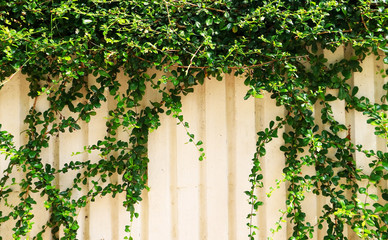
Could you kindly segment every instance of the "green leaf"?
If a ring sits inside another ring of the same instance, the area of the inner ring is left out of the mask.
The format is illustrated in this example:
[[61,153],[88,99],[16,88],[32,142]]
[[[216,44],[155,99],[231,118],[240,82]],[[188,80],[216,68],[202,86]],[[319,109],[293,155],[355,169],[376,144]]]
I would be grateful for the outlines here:
[[383,47],[379,47],[380,49],[381,50],[386,53],[388,53],[388,47],[384,46]]
[[354,96],[358,93],[359,89],[356,85],[354,88],[353,86],[352,92],[352,96]]
[[374,227],[375,225],[374,221],[370,219],[367,219],[366,222],[369,226]]
[[73,223],[71,226],[72,231],[73,230],[77,230],[79,227],[77,223]]
[[263,202],[261,201],[259,201],[254,204],[254,209],[258,209],[259,206],[263,205]]
[[283,145],[283,146],[280,147],[280,150],[284,152],[287,152],[288,150],[288,148],[287,147]]
[[28,155],[30,158],[34,158],[36,156],[36,152],[34,151],[30,151],[28,154]]
[[212,25],[213,21],[213,18],[207,18],[205,22],[207,26],[208,26]]
[[386,201],[388,201],[388,193],[383,193],[382,196],[382,198]]
[[374,194],[369,194],[369,196],[372,200],[377,201],[378,201],[378,196]]
[[339,99],[341,100],[345,99],[346,95],[346,91],[345,91],[344,87],[341,86],[339,89],[338,96]]
[[100,76],[109,78],[110,76],[108,73],[102,70],[101,70],[98,72]]

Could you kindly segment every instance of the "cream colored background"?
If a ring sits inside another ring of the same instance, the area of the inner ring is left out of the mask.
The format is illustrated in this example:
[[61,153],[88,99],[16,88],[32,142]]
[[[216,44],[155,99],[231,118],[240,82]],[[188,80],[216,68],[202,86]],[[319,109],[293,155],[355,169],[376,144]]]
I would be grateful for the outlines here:
[[[284,114],[283,108],[275,106],[270,98],[242,100],[247,90],[242,79],[227,75],[222,83],[213,79],[196,88],[194,94],[183,97],[183,114],[190,125],[190,132],[195,134],[197,140],[203,140],[207,158],[202,162],[198,162],[198,153],[193,144],[189,144],[185,129],[169,116],[162,116],[162,126],[150,135],[149,146],[149,181],[150,191],[143,194],[143,200],[137,207],[141,216],[132,223],[132,237],[136,240],[195,240],[199,239],[220,240],[235,240],[248,239],[247,221],[246,217],[250,210],[244,191],[249,190],[248,177],[255,148],[256,132],[264,129],[275,116]],[[278,149],[283,139],[275,139],[267,148],[267,155],[262,161],[265,187],[257,192],[264,203],[255,219],[260,228],[257,239],[269,238],[285,240],[292,230],[292,224],[282,223],[283,228],[273,236],[270,230],[281,215],[279,209],[285,209],[286,188],[284,183],[272,195],[271,199],[266,197],[271,187],[276,187],[276,180],[281,180],[284,163],[284,156]],[[119,196],[114,199],[108,197],[100,198],[81,211],[78,218],[80,223],[79,239],[104,240],[123,239],[126,234],[123,227],[129,223],[129,215],[122,207],[123,196]],[[94,143],[105,135],[105,124],[107,113],[115,104],[113,99],[109,99],[98,111],[97,116],[88,124],[82,123],[83,130],[72,134],[64,133],[51,140],[51,148],[44,153],[44,159],[58,167],[71,159],[97,159],[97,156],[71,156],[72,152],[83,151],[83,146]],[[23,119],[34,101],[27,97],[28,87],[22,75],[18,74],[0,90],[0,122],[5,130],[12,132],[18,145],[25,143]],[[335,115],[337,120],[351,127],[353,141],[370,149],[386,149],[386,140],[374,138],[373,127],[366,126],[366,118],[361,113],[345,112],[343,101],[335,101],[334,106]],[[376,61],[374,56],[369,56],[362,62],[363,72],[354,74],[352,84],[359,86],[361,94],[378,103],[383,92],[382,85],[388,80],[375,73],[384,67],[382,60]],[[314,224],[321,212],[321,206],[327,201],[309,193],[304,205],[308,220]],[[34,212],[36,217],[32,234],[36,231],[50,214],[40,205]],[[330,62],[335,62],[348,54],[349,49],[341,48],[335,53],[324,52]],[[0,227],[0,234],[5,240],[12,239],[9,229],[13,226],[9,223]],[[58,183],[61,188],[66,187],[72,179],[71,175],[58,178]],[[37,102],[37,109],[44,110],[48,105],[42,96]],[[362,156],[357,153],[356,160],[359,166],[367,167]],[[157,95],[148,91],[146,99],[158,99]],[[0,163],[1,173],[7,164],[3,159]],[[314,174],[314,170],[305,168],[305,174]],[[323,233],[319,232],[314,239],[323,239]],[[125,139],[126,135],[123,131],[118,137]],[[113,176],[112,181],[120,181],[118,176]],[[357,239],[350,232],[349,239]],[[320,111],[318,103],[314,111]],[[92,85],[94,79],[88,79]],[[120,77],[125,83],[125,76]],[[45,239],[51,238],[47,233]]]

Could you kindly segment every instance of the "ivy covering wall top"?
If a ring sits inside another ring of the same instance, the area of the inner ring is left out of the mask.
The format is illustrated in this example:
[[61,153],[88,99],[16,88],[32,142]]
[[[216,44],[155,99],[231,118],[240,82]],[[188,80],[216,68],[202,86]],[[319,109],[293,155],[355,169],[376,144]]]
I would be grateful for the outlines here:
[[[183,126],[188,127],[181,113],[181,96],[194,92],[193,86],[204,83],[211,76],[222,82],[224,74],[242,75],[249,90],[245,98],[258,97],[265,91],[287,110],[286,116],[275,118],[265,130],[258,132],[257,148],[249,180],[252,186],[246,193],[253,210],[248,215],[249,238],[254,240],[256,227],[249,221],[262,203],[255,194],[255,189],[262,187],[261,178],[260,158],[266,154],[265,144],[278,137],[283,137],[285,143],[280,149],[286,157],[284,172],[288,188],[286,218],[294,224],[292,239],[307,239],[314,235],[314,228],[307,222],[301,205],[306,187],[329,199],[318,222],[320,229],[324,223],[328,226],[326,239],[348,239],[343,234],[344,225],[348,225],[362,238],[387,239],[388,209],[388,192],[380,183],[388,179],[388,154],[382,149],[367,149],[354,145],[350,136],[346,134],[348,127],[336,121],[330,104],[337,100],[344,101],[346,110],[361,112],[369,118],[367,124],[375,126],[375,135],[388,139],[387,98],[388,84],[383,85],[384,93],[379,101],[371,102],[367,97],[357,97],[358,88],[349,83],[354,72],[361,72],[360,62],[370,53],[388,64],[388,2],[384,0],[299,1],[295,0],[254,1],[211,0],[156,0],[152,1],[86,0],[0,0],[0,88],[20,72],[27,75],[30,90],[28,94],[32,99],[45,98],[51,103],[45,111],[38,111],[34,104],[25,120],[28,127],[24,133],[28,140],[21,147],[16,147],[10,134],[3,128],[0,132],[0,150],[10,164],[0,178],[0,204],[10,204],[8,200],[14,192],[9,186],[13,184],[19,185],[18,201],[11,204],[12,212],[0,215],[0,224],[15,219],[14,238],[19,239],[30,231],[34,216],[31,212],[37,204],[32,193],[38,193],[46,199],[46,207],[51,210],[51,217],[36,238],[40,240],[43,232],[51,230],[55,239],[60,228],[64,231],[64,239],[76,239],[78,224],[76,218],[77,211],[97,196],[125,192],[126,196],[123,206],[135,217],[134,204],[140,201],[141,192],[147,188],[147,143],[149,131],[160,126],[159,115],[166,114],[175,117]],[[96,163],[89,161],[70,162],[60,169],[42,162],[41,151],[49,146],[49,139],[61,132],[79,131],[81,121],[88,122],[109,95],[116,100],[116,105],[106,123],[106,137],[90,146],[85,146],[85,150],[98,152],[102,158]],[[333,50],[344,44],[353,50],[346,58],[328,66],[322,53],[323,49]],[[60,190],[55,184],[56,177],[74,170],[80,171],[68,189]],[[162,99],[137,111],[148,86],[162,94]],[[354,152],[362,152],[369,160],[370,174],[359,169],[353,157]],[[100,176],[91,189],[79,198],[74,198],[71,194],[96,176]],[[189,132],[188,137],[201,153],[200,160],[204,158],[202,142]],[[300,171],[304,165],[316,167],[316,176],[305,176]],[[127,141],[119,140],[114,137],[122,127],[129,129]],[[18,167],[24,172],[23,179],[18,183],[10,176]],[[129,79],[122,87],[116,77],[121,70]],[[162,77],[148,75],[147,70],[152,68],[163,71]],[[119,183],[108,182],[111,174],[119,174],[123,181]],[[311,111],[313,104],[322,104],[322,111],[314,116]],[[96,83],[87,82],[87,75],[96,75]],[[377,188],[378,194],[369,194],[368,187]],[[279,128],[286,128],[283,136],[276,135]],[[319,129],[320,122],[328,125],[328,129]],[[368,203],[359,201],[360,196],[368,198]],[[328,93],[328,89],[337,89],[336,95]],[[69,110],[73,115],[66,115],[64,110]]]

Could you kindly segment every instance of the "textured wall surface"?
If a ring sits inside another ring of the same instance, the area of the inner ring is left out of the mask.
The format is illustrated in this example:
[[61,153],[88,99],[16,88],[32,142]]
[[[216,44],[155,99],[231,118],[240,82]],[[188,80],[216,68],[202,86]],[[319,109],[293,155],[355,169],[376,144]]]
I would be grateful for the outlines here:
[[[203,140],[207,159],[198,162],[198,153],[194,145],[189,143],[185,127],[176,124],[176,120],[168,116],[162,116],[162,126],[150,134],[149,149],[149,182],[150,191],[143,193],[143,200],[137,207],[140,216],[132,224],[132,237],[136,240],[182,239],[189,240],[207,239],[211,240],[222,239],[238,240],[247,239],[248,232],[246,215],[251,211],[244,191],[249,190],[248,176],[250,172],[251,160],[255,151],[256,132],[264,129],[275,116],[284,115],[284,108],[276,107],[268,95],[261,99],[242,100],[247,90],[243,83],[243,79],[227,75],[222,83],[215,80],[205,81],[205,85],[196,87],[194,93],[183,97],[183,114],[190,125],[189,131],[195,134],[197,140]],[[282,184],[268,199],[266,195],[272,187],[276,187],[276,180],[281,180],[284,163],[284,155],[279,149],[282,139],[276,139],[267,146],[267,154],[262,161],[264,177],[264,188],[257,192],[264,203],[255,219],[260,228],[257,239],[286,239],[293,226],[283,222],[283,228],[273,236],[270,230],[281,215],[279,209],[285,210],[286,185]],[[124,196],[119,196],[113,199],[109,197],[99,198],[80,212],[78,217],[80,224],[79,239],[105,240],[125,238],[124,226],[129,224],[129,215],[121,206]],[[82,151],[84,145],[93,144],[105,135],[105,123],[108,111],[113,107],[114,100],[109,98],[89,124],[82,123],[83,130],[73,133],[63,133],[51,140],[51,146],[44,154],[44,160],[59,167],[71,159],[97,159],[97,156],[83,154],[72,156],[72,152]],[[18,75],[8,82],[0,92],[0,122],[4,129],[14,134],[16,143],[22,145],[25,141],[23,119],[34,101],[27,96],[28,86],[22,75]],[[342,101],[333,102],[336,119],[347,126],[351,127],[352,140],[370,149],[386,149],[386,141],[373,136],[373,128],[366,125],[366,118],[360,113],[346,112]],[[388,80],[375,73],[385,67],[381,61],[370,55],[362,62],[363,72],[354,74],[351,83],[360,87],[359,94],[363,94],[373,101],[379,102],[383,93],[382,86]],[[309,193],[304,205],[310,222],[315,224],[325,200]],[[36,215],[33,233],[38,230],[49,214],[39,202],[39,207],[33,211]],[[336,53],[324,52],[330,63],[342,58],[348,51],[341,47]],[[0,226],[0,233],[3,239],[12,239],[9,229],[13,227],[11,222]],[[57,184],[61,188],[65,188],[72,180],[71,176],[59,177]],[[43,96],[37,100],[37,109],[43,110],[48,106]],[[356,163],[368,170],[362,155],[356,154]],[[0,156],[0,172],[4,170],[7,164]],[[159,98],[154,93],[148,92],[146,99]],[[305,174],[314,174],[314,169],[305,168]],[[125,139],[127,134],[123,131],[117,137]],[[111,181],[120,181],[120,177],[114,175]],[[313,239],[324,239],[319,233]],[[354,235],[349,232],[350,239],[356,239]],[[320,111],[318,103],[314,111]],[[48,233],[44,239],[51,239]],[[13,173],[20,178],[21,173]]]

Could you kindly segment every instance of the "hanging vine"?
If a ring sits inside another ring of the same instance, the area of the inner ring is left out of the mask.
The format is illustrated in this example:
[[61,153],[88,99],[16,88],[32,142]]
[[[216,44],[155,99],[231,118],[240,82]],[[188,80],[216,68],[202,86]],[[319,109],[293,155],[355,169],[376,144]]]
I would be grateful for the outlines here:
[[[307,222],[302,204],[307,188],[329,200],[318,219],[318,228],[328,225],[325,239],[347,239],[342,232],[347,224],[356,234],[365,239],[388,239],[388,205],[380,204],[388,199],[388,190],[380,183],[388,179],[388,154],[382,149],[366,149],[353,143],[350,128],[336,121],[331,104],[335,101],[343,101],[347,111],[361,112],[369,118],[367,124],[375,126],[375,135],[388,140],[387,96],[388,84],[383,85],[384,94],[376,103],[358,94],[358,88],[350,83],[353,73],[362,71],[360,63],[370,54],[388,64],[388,3],[384,0],[299,1],[289,0],[256,1],[206,0],[158,0],[150,1],[80,0],[76,1],[12,0],[0,0],[0,88],[21,72],[27,76],[29,95],[35,102],[24,119],[27,127],[23,133],[27,138],[26,143],[16,148],[12,135],[5,129],[0,130],[0,151],[9,163],[0,180],[0,204],[12,209],[6,214],[0,211],[0,224],[14,219],[13,238],[19,239],[30,231],[35,218],[32,211],[37,205],[35,192],[45,199],[44,205],[52,214],[35,238],[42,239],[42,234],[50,229],[56,239],[60,228],[64,231],[64,239],[77,239],[77,212],[97,196],[113,195],[124,192],[126,196],[123,204],[133,217],[137,215],[133,206],[140,201],[142,191],[147,188],[147,144],[150,131],[159,127],[161,114],[171,115],[187,128],[181,110],[181,95],[192,94],[195,85],[202,85],[210,76],[222,82],[224,74],[233,74],[245,77],[245,85],[251,86],[245,98],[260,96],[265,91],[288,113],[273,120],[268,128],[258,133],[257,147],[249,180],[252,187],[246,194],[253,209],[248,218],[252,218],[263,203],[256,195],[256,189],[262,187],[260,160],[266,153],[266,144],[275,138],[282,137],[285,143],[278,151],[283,151],[286,158],[283,171],[288,188],[287,209],[282,217],[293,224],[292,239],[307,239],[315,235],[313,223]],[[115,105],[106,122],[106,136],[94,144],[84,147],[87,152],[98,152],[100,161],[71,161],[59,168],[45,162],[41,152],[50,147],[50,140],[60,133],[79,131],[83,122],[88,123],[107,98],[114,99]],[[339,46],[348,46],[352,53],[336,63],[328,64],[322,52],[326,49],[334,52]],[[77,171],[73,184],[66,189],[59,189],[56,180],[58,176]],[[353,156],[356,152],[363,153],[369,161],[370,174],[359,169]],[[147,107],[141,104],[148,87],[152,88],[162,96]],[[37,98],[45,98],[50,103],[46,110],[36,110]],[[313,166],[317,172],[314,176],[302,175],[302,166]],[[204,157],[201,141],[194,140],[194,134],[188,133],[189,137]],[[129,137],[123,141],[115,136],[125,128]],[[19,181],[11,177],[14,171],[23,171],[23,178]],[[256,226],[249,221],[250,239],[254,239]],[[112,174],[117,174],[123,179],[119,183],[109,181]],[[161,76],[151,75],[146,71],[153,68],[161,72]],[[119,82],[117,77],[120,72],[125,74],[127,82]],[[92,184],[86,193],[81,192],[82,185]],[[317,104],[322,109],[318,114],[311,111]],[[18,201],[10,203],[10,197],[17,194]],[[287,129],[282,136],[277,136],[280,128]],[[367,190],[372,187],[378,190],[376,195]],[[94,84],[87,80],[91,76],[95,77]],[[387,71],[379,73],[386,77]]]

